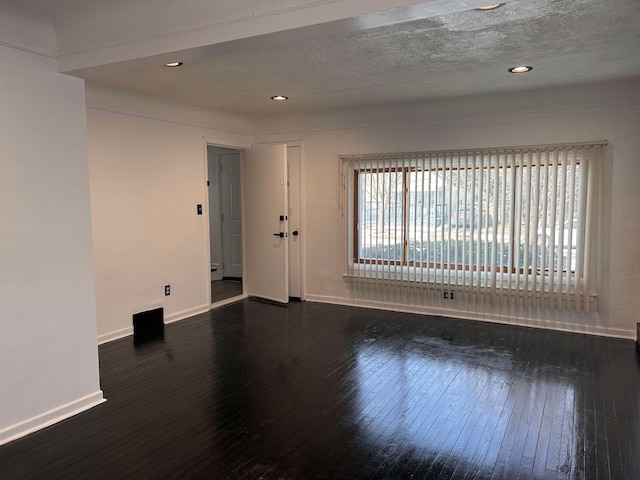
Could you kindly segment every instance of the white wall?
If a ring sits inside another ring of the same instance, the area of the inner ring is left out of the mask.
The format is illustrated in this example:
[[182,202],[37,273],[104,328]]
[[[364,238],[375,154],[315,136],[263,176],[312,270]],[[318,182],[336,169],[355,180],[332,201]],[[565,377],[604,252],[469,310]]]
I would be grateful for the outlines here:
[[94,279],[92,256],[84,92],[83,81],[57,74],[55,61],[47,57],[0,46],[0,120],[0,444],[101,402],[103,393],[99,390]]
[[[206,118],[202,112],[190,113],[187,107],[157,104],[151,100],[123,94],[90,90],[88,94],[87,122],[88,128],[90,176],[97,300],[98,339],[104,341],[130,334],[132,330],[132,314],[157,307],[164,307],[165,321],[169,322],[208,310],[208,281],[209,259],[206,213],[205,138],[225,145],[240,146],[248,144],[248,137],[242,133],[232,133],[221,128],[249,129],[239,118],[214,116]],[[205,211],[200,217],[196,213],[196,204],[203,204]],[[164,287],[171,284],[171,296],[164,296]],[[122,109],[127,113],[120,113],[109,109]]]
[[[454,117],[441,121],[429,105],[358,112],[306,118],[293,117],[253,124],[261,133],[253,138],[253,143],[304,141],[305,153],[304,199],[306,298],[312,300],[388,308],[627,337],[633,337],[640,307],[640,279],[636,273],[640,267],[640,257],[634,245],[640,244],[640,225],[635,212],[639,210],[640,150],[640,88],[633,81],[580,87],[572,97],[565,89],[528,93],[515,103],[513,96],[476,99],[469,104],[468,114],[456,99]],[[605,210],[604,283],[599,299],[601,312],[587,315],[448,303],[409,296],[392,296],[350,286],[342,280],[344,246],[339,234],[341,220],[338,209],[338,154],[349,154],[575,142],[608,139],[610,162],[605,183],[608,199]],[[188,107],[170,106],[126,94],[88,90],[89,148],[99,336],[102,341],[131,333],[131,314],[162,305],[169,320],[181,318],[207,309],[207,235],[204,217],[195,216],[195,204],[205,202],[204,150],[203,136],[211,138],[211,143],[236,146],[250,144],[250,125],[242,119],[189,111]],[[172,284],[172,296],[164,298],[163,285]],[[548,96],[557,99],[556,108],[543,100]],[[446,112],[446,105],[440,101],[436,112]],[[506,114],[512,103],[519,113]]]
[[[508,115],[508,105],[500,105],[500,115],[480,117],[474,110],[474,118],[439,121],[418,121],[420,106],[407,107],[411,121],[405,123],[400,108],[388,110],[394,114],[385,116],[385,111],[369,112],[365,116],[350,112],[341,117],[289,118],[256,126],[262,133],[256,137],[256,143],[298,140],[305,141],[304,211],[306,230],[306,299],[312,300],[406,310],[627,337],[635,337],[635,323],[640,321],[640,250],[640,216],[640,134],[640,88],[634,88],[626,106],[588,108],[579,104],[556,112]],[[338,207],[338,155],[431,150],[589,141],[604,139],[610,141],[610,157],[605,188],[609,199],[605,208],[604,287],[600,298],[601,314],[579,315],[552,312],[519,310],[428,300],[414,296],[384,295],[363,287],[351,288],[343,281],[344,266],[344,247],[339,236],[341,219]],[[430,120],[433,111],[423,105],[422,117]],[[370,126],[349,127],[350,120],[359,125],[368,122]],[[268,134],[269,127],[278,129],[280,133]],[[456,101],[457,116],[464,115]],[[538,108],[534,98],[529,106]],[[496,106],[486,105],[487,112]],[[441,112],[445,105],[439,104],[438,108]],[[597,89],[590,94],[597,97]]]

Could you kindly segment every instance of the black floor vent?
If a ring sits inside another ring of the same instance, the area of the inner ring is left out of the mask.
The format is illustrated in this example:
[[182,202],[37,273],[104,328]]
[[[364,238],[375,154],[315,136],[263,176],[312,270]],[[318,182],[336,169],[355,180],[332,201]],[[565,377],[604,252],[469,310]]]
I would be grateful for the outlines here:
[[151,310],[134,314],[133,316],[134,343],[138,343],[153,340],[164,339],[163,307]]

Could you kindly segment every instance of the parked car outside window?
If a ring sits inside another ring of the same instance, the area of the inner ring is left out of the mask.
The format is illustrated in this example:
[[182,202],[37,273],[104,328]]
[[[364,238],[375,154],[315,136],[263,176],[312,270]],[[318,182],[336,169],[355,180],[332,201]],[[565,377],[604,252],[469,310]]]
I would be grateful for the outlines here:
[[478,207],[462,206],[458,208],[457,212],[453,212],[451,216],[451,222],[454,227],[465,227],[469,228],[473,224],[474,227],[493,227],[493,219],[492,215],[483,210],[482,215],[482,225],[479,225],[479,221]]
[[[562,254],[562,265],[564,270],[568,268],[573,272],[575,268],[576,252],[578,239],[577,219],[572,222],[570,221],[565,222],[562,229],[558,228],[553,229],[549,228],[545,229],[544,237],[545,249],[549,251],[551,240],[552,231],[556,250],[553,255],[557,258],[558,255]],[[542,231],[538,231],[538,245],[541,249],[543,237]],[[562,239],[562,252],[560,252],[560,239]],[[571,235],[571,242],[569,238]]]

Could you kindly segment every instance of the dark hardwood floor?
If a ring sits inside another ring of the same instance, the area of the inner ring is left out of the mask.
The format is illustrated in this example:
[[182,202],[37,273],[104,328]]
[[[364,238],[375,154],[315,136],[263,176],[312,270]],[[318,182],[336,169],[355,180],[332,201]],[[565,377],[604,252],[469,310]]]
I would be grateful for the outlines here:
[[640,369],[632,341],[313,303],[293,303],[286,308],[246,300],[166,327],[164,339],[134,347],[131,337],[100,346],[101,382],[108,403],[0,448],[0,475],[1,479],[164,479],[562,479],[640,479]]
[[243,294],[242,279],[222,279],[222,280],[211,281],[211,303],[215,303],[219,301],[239,296]]

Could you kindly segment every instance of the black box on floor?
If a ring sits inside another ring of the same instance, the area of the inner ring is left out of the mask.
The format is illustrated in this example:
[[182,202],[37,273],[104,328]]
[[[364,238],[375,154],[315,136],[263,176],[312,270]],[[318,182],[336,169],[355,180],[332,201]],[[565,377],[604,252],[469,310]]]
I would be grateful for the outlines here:
[[158,308],[151,310],[134,314],[133,316],[134,343],[150,340],[162,339],[164,335],[163,308]]

